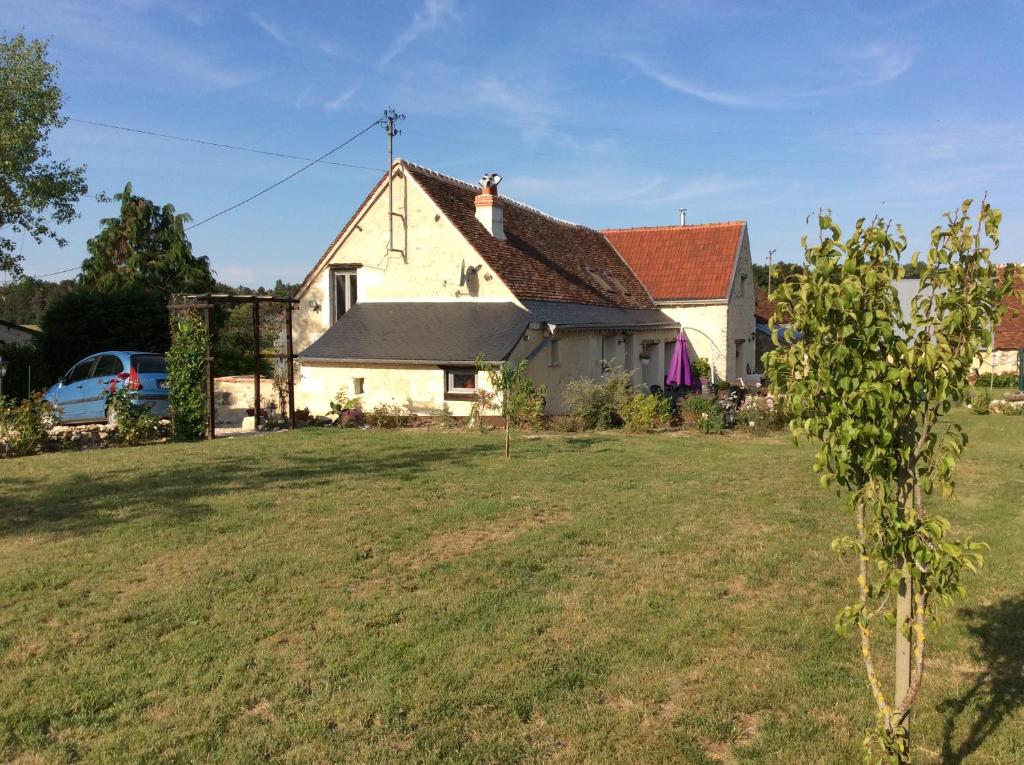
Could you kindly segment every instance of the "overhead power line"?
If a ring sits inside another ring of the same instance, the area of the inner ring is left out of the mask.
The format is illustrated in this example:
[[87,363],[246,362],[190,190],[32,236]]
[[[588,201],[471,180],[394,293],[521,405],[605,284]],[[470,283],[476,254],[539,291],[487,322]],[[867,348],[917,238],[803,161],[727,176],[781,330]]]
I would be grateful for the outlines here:
[[54,272],[44,274],[32,275],[27,278],[35,279],[42,279],[47,277],[59,275],[76,271],[81,270],[83,266],[76,266],[76,267]]
[[[93,125],[126,132],[209,146],[282,158],[309,161],[309,157],[270,151],[194,138],[187,137],[123,126],[102,122],[70,117],[71,121],[83,124]],[[327,160],[322,163],[335,166],[379,172],[384,172],[383,168],[331,161]]]
[[185,231],[193,229],[244,205],[288,181],[316,164],[320,163],[327,157],[349,144],[375,127],[381,124],[381,120],[378,119],[351,137],[282,179],[239,202],[193,224],[186,227]]

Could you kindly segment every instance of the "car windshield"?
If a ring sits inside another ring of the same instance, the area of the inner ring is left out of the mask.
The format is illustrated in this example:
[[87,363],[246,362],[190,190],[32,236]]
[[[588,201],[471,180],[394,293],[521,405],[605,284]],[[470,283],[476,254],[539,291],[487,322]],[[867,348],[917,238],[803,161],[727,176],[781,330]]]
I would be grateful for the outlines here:
[[164,356],[156,354],[136,354],[131,357],[131,364],[138,374],[161,374],[166,373],[166,361]]

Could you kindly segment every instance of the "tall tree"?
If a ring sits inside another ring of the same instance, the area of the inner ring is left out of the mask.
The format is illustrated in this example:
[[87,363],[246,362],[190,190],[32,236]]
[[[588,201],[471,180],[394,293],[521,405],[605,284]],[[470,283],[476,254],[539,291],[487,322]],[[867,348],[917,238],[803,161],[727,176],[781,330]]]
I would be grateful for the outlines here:
[[[955,465],[968,439],[959,424],[942,422],[952,405],[965,399],[971,367],[991,341],[991,330],[1006,310],[1002,300],[1011,292],[1012,277],[991,263],[991,251],[997,247],[1001,213],[983,201],[976,221],[972,219],[970,199],[931,233],[931,246],[919,269],[920,286],[908,316],[903,315],[893,281],[906,273],[899,260],[907,244],[901,227],[894,232],[885,222],[860,220],[847,240],[828,214],[819,215],[820,241],[811,248],[804,237],[805,268],[795,272],[773,292],[777,318],[787,316],[789,344],[766,355],[766,370],[774,387],[785,397],[794,436],[808,436],[820,444],[814,467],[825,487],[833,484],[845,490],[855,522],[855,533],[835,539],[833,549],[854,556],[859,599],[838,612],[837,629],[857,628],[870,690],[877,705],[878,725],[864,740],[872,762],[909,763],[909,715],[924,678],[926,635],[938,606],[963,593],[962,576],[981,565],[981,543],[953,537],[949,520],[931,512],[924,499],[937,487],[952,493]],[[880,682],[872,625],[883,614],[895,623],[895,689],[889,694]]]
[[177,292],[201,292],[213,289],[214,281],[208,258],[194,256],[184,226],[192,219],[188,214],[178,213],[170,203],[159,207],[148,199],[135,195],[130,182],[113,198],[120,203],[119,217],[103,219],[101,232],[87,243],[89,256],[82,264],[82,284],[102,289],[137,284],[158,290],[167,295]]
[[47,41],[29,40],[19,34],[13,37],[0,36],[0,230],[9,229],[15,236],[0,235],[0,273],[21,274],[18,234],[31,236],[37,243],[50,238],[62,247],[68,243],[54,230],[53,225],[67,223],[77,216],[74,206],[87,191],[84,167],[71,167],[67,161],[52,161],[48,143],[51,130],[63,126],[67,120],[60,114],[63,103],[63,95],[57,83],[58,66],[47,60],[48,46]]

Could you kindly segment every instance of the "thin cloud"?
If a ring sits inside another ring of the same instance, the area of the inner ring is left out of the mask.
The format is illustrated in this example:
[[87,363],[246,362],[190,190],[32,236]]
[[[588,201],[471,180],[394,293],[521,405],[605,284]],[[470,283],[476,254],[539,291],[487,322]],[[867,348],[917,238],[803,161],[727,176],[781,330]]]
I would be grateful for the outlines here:
[[847,73],[853,82],[866,86],[882,85],[898,78],[911,68],[916,55],[916,49],[906,46],[882,43],[874,43],[860,47],[847,49],[840,54],[840,60],[844,62]]
[[640,54],[628,54],[622,57],[641,73],[668,89],[718,105],[737,108],[778,109],[800,104],[853,89],[875,87],[896,80],[911,68],[917,52],[911,47],[879,43],[873,43],[859,47],[846,49],[835,55],[838,60],[841,75],[834,86],[811,89],[783,88],[766,88],[753,93],[710,87],[668,72],[656,66]]
[[667,88],[715,104],[734,107],[762,107],[766,105],[762,100],[746,95],[725,90],[712,89],[674,75],[669,74],[657,68],[640,55],[630,54],[625,57],[638,71]]
[[695,178],[671,191],[643,199],[643,203],[651,204],[680,203],[689,200],[745,190],[754,185],[752,180],[730,178],[722,174],[714,174]]
[[250,20],[263,31],[268,35],[281,44],[286,46],[290,45],[290,41],[288,37],[280,28],[264,18],[256,12],[249,13]]
[[420,37],[439,28],[448,22],[457,20],[458,16],[454,0],[424,0],[422,7],[415,14],[409,27],[402,32],[392,43],[378,63],[379,68],[385,66],[404,51]]
[[347,103],[348,103],[358,90],[360,86],[358,84],[352,86],[341,93],[336,97],[324,103],[323,108],[328,111],[335,111],[339,110]]

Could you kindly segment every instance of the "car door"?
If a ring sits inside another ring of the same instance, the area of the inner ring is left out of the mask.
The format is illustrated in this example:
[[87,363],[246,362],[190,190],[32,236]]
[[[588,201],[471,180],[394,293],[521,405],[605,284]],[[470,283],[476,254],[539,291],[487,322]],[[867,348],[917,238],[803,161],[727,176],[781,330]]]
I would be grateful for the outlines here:
[[67,375],[59,390],[58,397],[58,404],[62,411],[61,419],[66,422],[79,421],[83,419],[82,408],[82,403],[85,397],[85,384],[90,377],[96,361],[96,357],[89,357],[76,365]]
[[85,383],[83,391],[84,395],[81,404],[81,420],[101,421],[106,419],[106,404],[111,381],[116,380],[116,376],[124,370],[123,362],[118,356],[111,354],[104,354],[99,356],[89,378]]

